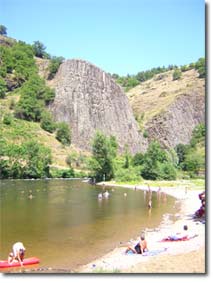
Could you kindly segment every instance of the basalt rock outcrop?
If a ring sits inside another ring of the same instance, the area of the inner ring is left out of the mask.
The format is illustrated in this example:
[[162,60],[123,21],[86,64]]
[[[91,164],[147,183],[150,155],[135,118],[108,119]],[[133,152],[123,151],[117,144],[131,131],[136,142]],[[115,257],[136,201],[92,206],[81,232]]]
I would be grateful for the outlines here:
[[193,129],[200,123],[205,123],[205,79],[199,77],[198,72],[194,69],[182,73],[181,79],[177,80],[173,80],[173,71],[168,72],[142,83],[131,90],[127,94],[135,116],[142,130],[146,134],[147,146],[151,141],[156,140],[165,148],[174,148],[178,143],[188,144],[192,136]]
[[152,140],[158,140],[164,148],[173,148],[180,143],[184,144],[188,144],[191,139],[193,130],[197,125],[201,123],[205,123],[205,96],[200,94],[199,92],[193,92],[179,95],[174,102],[168,107],[166,111],[152,118],[146,125],[148,136],[149,143]]
[[78,147],[85,150],[91,150],[91,143],[96,131],[100,130],[106,135],[113,135],[116,137],[120,150],[123,151],[127,144],[129,152],[134,153],[143,150],[143,139],[140,135],[138,126],[133,115],[133,113],[126,96],[119,85],[117,85],[110,75],[88,62],[77,59],[67,60],[61,64],[59,69],[54,79],[50,84],[55,88],[56,94],[54,102],[50,108],[57,122],[58,121],[63,121],[68,123],[71,129],[72,135],[72,143]]

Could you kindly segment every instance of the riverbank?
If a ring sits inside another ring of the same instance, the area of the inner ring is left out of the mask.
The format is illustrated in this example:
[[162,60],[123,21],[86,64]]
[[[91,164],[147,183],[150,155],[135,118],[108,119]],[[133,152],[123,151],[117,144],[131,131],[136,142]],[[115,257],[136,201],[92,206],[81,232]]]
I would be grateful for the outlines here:
[[[180,205],[180,210],[175,216],[176,221],[171,215],[165,215],[165,216],[160,226],[152,230],[146,229],[145,233],[150,252],[145,256],[130,254],[126,255],[125,252],[126,246],[117,247],[113,251],[94,261],[80,268],[76,272],[87,273],[171,273],[205,273],[205,227],[204,218],[201,222],[200,218],[196,220],[193,217],[194,213],[200,206],[200,202],[198,195],[203,189],[196,190],[185,186],[180,185],[176,187],[161,187],[160,194],[164,196],[166,195],[170,195],[176,198],[176,203]],[[183,226],[188,225],[187,235],[195,237],[187,241],[171,242],[159,242],[164,238],[176,232],[183,232]],[[105,186],[123,187],[127,187],[131,189],[143,190],[147,191],[148,189],[146,185],[118,185],[110,183],[104,183]],[[158,187],[149,186],[152,191],[157,191]],[[125,244],[133,244],[138,241],[136,239]]]

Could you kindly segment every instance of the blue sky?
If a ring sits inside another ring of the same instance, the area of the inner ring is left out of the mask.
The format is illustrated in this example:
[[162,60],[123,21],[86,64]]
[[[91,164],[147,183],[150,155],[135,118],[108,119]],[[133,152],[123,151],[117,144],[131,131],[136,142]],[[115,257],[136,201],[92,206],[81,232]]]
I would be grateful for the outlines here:
[[91,62],[108,72],[124,75],[128,73],[132,74],[155,67],[172,64],[182,65],[193,62],[205,55],[205,0],[199,0],[38,0],[34,1],[24,0],[0,0],[0,23],[7,27],[8,36],[30,43],[37,40],[41,41],[47,47],[46,51],[50,54],[67,58],[80,58]]

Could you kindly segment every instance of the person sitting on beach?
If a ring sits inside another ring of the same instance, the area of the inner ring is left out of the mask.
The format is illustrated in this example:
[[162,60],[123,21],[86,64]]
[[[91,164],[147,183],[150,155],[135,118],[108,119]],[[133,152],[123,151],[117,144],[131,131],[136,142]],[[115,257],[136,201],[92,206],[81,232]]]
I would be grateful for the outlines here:
[[148,251],[147,242],[148,241],[146,241],[144,236],[142,236],[141,235],[140,240],[134,247],[132,246],[128,246],[125,252],[126,254],[130,251],[131,251],[136,254],[142,254],[146,251]]
[[14,250],[9,254],[8,259],[8,263],[10,264],[17,260],[22,266],[23,264],[23,263],[25,251],[26,250],[23,244],[24,243],[18,242],[16,242],[13,246],[12,250]]

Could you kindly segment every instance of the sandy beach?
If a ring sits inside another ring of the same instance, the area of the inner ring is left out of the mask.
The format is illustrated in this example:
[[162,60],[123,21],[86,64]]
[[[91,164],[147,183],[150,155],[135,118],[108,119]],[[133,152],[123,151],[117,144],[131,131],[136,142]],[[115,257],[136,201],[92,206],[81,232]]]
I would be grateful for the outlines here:
[[[176,198],[176,203],[180,205],[180,209],[175,216],[175,220],[169,215],[165,215],[159,227],[152,229],[146,229],[145,232],[146,239],[148,243],[149,252],[145,255],[129,254],[125,254],[126,246],[129,244],[133,244],[137,243],[138,239],[132,239],[124,245],[116,248],[112,251],[104,256],[93,261],[86,265],[79,268],[76,272],[87,273],[201,273],[201,274],[206,272],[205,267],[205,221],[200,219],[193,219],[194,212],[201,206],[198,195],[202,190],[185,189],[185,187],[177,186],[179,187],[166,188],[162,188],[160,193],[170,195]],[[188,231],[184,232],[189,236],[192,236],[191,240],[174,242],[161,242],[162,239],[170,235],[178,232],[183,233],[183,226],[188,225]],[[137,189],[143,190],[147,190],[147,186],[137,186]],[[126,185],[126,187],[134,190],[135,186]],[[157,191],[158,188],[154,187],[149,187],[153,191]],[[112,184],[104,184],[107,185],[112,186]]]

